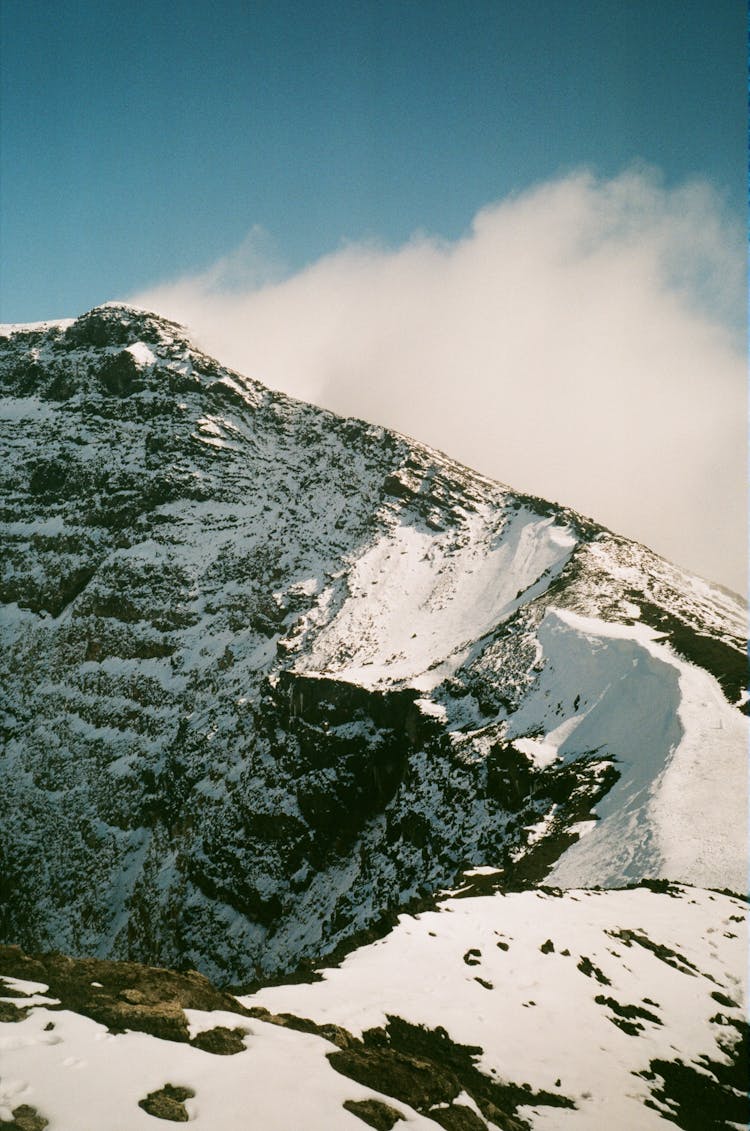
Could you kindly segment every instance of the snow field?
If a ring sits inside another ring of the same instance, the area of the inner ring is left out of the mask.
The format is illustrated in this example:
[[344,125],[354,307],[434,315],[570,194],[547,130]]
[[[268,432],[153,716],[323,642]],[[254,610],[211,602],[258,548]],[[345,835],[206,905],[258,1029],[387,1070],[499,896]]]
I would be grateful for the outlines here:
[[[481,1068],[501,1079],[570,1096],[577,1109],[522,1109],[534,1128],[584,1131],[646,1131],[675,1125],[644,1104],[650,1095],[649,1083],[635,1074],[648,1069],[651,1059],[695,1061],[701,1054],[722,1060],[716,1041],[732,1031],[712,1018],[723,1012],[740,1019],[745,998],[747,941],[746,906],[737,899],[686,887],[673,896],[640,889],[608,892],[572,891],[555,896],[542,891],[449,900],[433,912],[401,917],[397,928],[386,938],[350,955],[339,968],[325,970],[323,982],[267,988],[242,1001],[278,1012],[294,1012],[322,1023],[334,1022],[356,1033],[384,1023],[389,1013],[432,1028],[443,1026],[454,1041],[482,1047]],[[619,1014],[597,997],[640,1008],[658,1019],[634,1018],[643,1029],[633,1036],[612,1022]],[[637,941],[628,946],[619,933],[628,931],[676,954],[670,963]],[[728,1010],[710,995],[718,991],[734,1001],[738,1008]]]
[[425,692],[435,687],[465,659],[471,646],[527,600],[542,592],[563,566],[577,543],[570,530],[523,508],[498,528],[496,509],[486,507],[467,517],[467,528],[439,533],[417,523],[402,521],[354,561],[349,580],[349,596],[331,623],[315,638],[312,654],[303,661],[304,670],[325,672],[368,687],[405,681]]
[[321,1038],[230,1013],[187,1011],[192,1035],[215,1026],[246,1029],[245,1051],[232,1055],[217,1055],[180,1043],[137,1032],[110,1034],[104,1026],[75,1013],[37,1008],[22,1022],[0,1023],[0,1119],[10,1120],[12,1110],[25,1103],[33,1106],[49,1120],[48,1131],[152,1131],[163,1124],[138,1106],[138,1102],[167,1083],[191,1089],[196,1095],[185,1101],[190,1126],[199,1131],[247,1131],[248,1126],[271,1131],[362,1131],[362,1121],[342,1107],[344,1101],[378,1098],[401,1112],[408,1126],[434,1130],[435,1124],[403,1104],[356,1083],[332,1069],[325,1058],[335,1047]]
[[[561,857],[547,881],[562,886],[617,886],[646,877],[665,877],[689,883],[745,891],[747,880],[747,719],[727,702],[714,677],[680,658],[647,625],[615,625],[564,610],[549,610],[538,632],[546,663],[538,684],[510,722],[509,736],[541,730],[542,740],[516,739],[515,744],[540,762],[596,751],[615,757],[620,779],[595,809],[600,821]],[[556,704],[573,701],[580,699],[575,714],[560,723]]]

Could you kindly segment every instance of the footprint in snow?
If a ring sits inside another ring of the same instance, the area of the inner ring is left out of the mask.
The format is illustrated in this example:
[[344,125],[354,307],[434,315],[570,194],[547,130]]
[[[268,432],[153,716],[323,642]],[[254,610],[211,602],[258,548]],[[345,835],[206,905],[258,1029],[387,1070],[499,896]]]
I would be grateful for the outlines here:
[[29,1091],[29,1086],[25,1081],[10,1079],[0,1079],[0,1120],[10,1122],[13,1118],[12,1112],[18,1105],[19,1098]]
[[70,1056],[63,1059],[63,1066],[70,1068],[77,1069],[85,1067],[88,1062],[84,1059]]

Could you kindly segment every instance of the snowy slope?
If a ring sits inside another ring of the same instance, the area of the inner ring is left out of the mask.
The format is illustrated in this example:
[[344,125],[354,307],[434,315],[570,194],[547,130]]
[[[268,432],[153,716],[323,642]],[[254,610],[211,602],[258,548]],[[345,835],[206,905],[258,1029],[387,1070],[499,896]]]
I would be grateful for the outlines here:
[[[594,810],[599,820],[562,856],[549,875],[550,882],[566,886],[615,886],[647,876],[664,876],[701,885],[723,884],[737,891],[746,890],[747,862],[742,838],[747,816],[747,774],[742,752],[747,746],[744,716],[728,704],[716,680],[705,671],[681,660],[647,625],[613,625],[565,610],[548,610],[537,634],[545,661],[542,679],[512,718],[512,734],[542,731],[543,737],[516,739],[515,744],[532,757],[572,759],[585,750],[607,751],[615,759],[621,778]],[[581,695],[578,709],[562,720],[549,700],[570,701]]]
[[435,688],[462,663],[472,646],[533,596],[543,592],[568,559],[577,542],[571,530],[524,507],[507,520],[496,506],[482,506],[466,516],[465,526],[445,531],[402,521],[355,561],[348,580],[349,595],[337,615],[316,637],[311,652],[300,665],[300,669],[333,673],[339,678],[369,686],[404,682],[425,692]]
[[[49,1131],[81,1131],[95,1127],[100,1131],[147,1131],[155,1126],[155,1116],[139,1106],[139,1102],[168,1084],[192,1093],[183,1103],[190,1123],[202,1131],[245,1131],[251,1112],[254,1126],[270,1131],[305,1127],[313,1131],[356,1131],[364,1126],[359,1118],[342,1107],[346,1101],[372,1099],[374,1092],[330,1070],[325,1056],[334,1046],[314,1035],[296,1032],[231,1013],[189,1011],[192,1034],[218,1026],[243,1029],[245,1052],[224,1056],[138,1032],[112,1034],[102,1025],[72,1012],[36,1008],[27,1020],[15,1025],[0,1023],[0,1047],[7,1076],[0,1080],[0,1119],[12,1120],[12,1113],[25,1104],[46,1117]],[[434,1128],[432,1121],[399,1105],[415,1128]],[[392,1103],[391,1098],[374,1093],[383,1103]]]
[[[244,1131],[249,1121],[266,1131],[407,1126],[475,1131],[490,1128],[568,1131],[658,1131],[669,1127],[730,1129],[746,1125],[746,905],[719,893],[671,886],[661,890],[538,892],[446,899],[433,912],[403,917],[387,939],[360,949],[313,984],[265,988],[231,1006],[180,1009],[178,976],[159,994],[153,994],[154,978],[167,974],[105,963],[80,970],[78,981],[57,964],[46,975],[41,963],[0,951],[8,1012],[0,1023],[0,1118],[8,1119],[23,1103],[47,1120],[48,1131],[146,1131],[155,1118],[138,1104],[167,1085],[184,1089],[183,1109],[190,1124],[208,1131]],[[169,1020],[182,1019],[184,1035],[170,1040],[152,1033],[156,1023],[148,1009]],[[98,1001],[104,998],[131,1011],[115,1025],[108,1031]],[[213,1034],[213,1043],[189,1044],[199,1033]]]
[[[746,904],[716,893],[674,886],[667,895],[642,888],[618,892],[542,891],[449,900],[417,918],[404,916],[389,937],[348,957],[339,969],[325,971],[324,980],[310,985],[267,988],[243,1003],[263,1006],[273,1013],[295,1012],[322,1024],[335,1022],[356,1034],[385,1024],[389,1015],[432,1028],[443,1026],[455,1042],[481,1047],[480,1065],[484,1073],[529,1084],[533,1092],[560,1092],[576,1104],[567,1109],[524,1106],[519,1113],[535,1128],[576,1129],[655,1129],[671,1124],[675,1104],[658,1095],[670,1074],[653,1062],[684,1063],[700,1074],[709,1062],[727,1063],[727,1049],[736,1049],[745,1020],[747,933]],[[716,1097],[697,1112],[699,1091],[691,1096],[694,1119],[719,1118],[721,1105]],[[733,1104],[743,1125],[748,1103],[744,1095]],[[746,1080],[747,1066],[740,1059],[740,1081]]]
[[622,884],[650,875],[720,887],[745,887],[745,609],[739,600],[563,508],[515,493],[402,436],[291,400],[222,367],[194,348],[181,327],[130,308],[110,305],[64,325],[45,324],[0,336],[3,564],[0,579],[0,729],[5,810],[14,814],[0,846],[0,938],[26,946],[200,968],[226,984],[290,970],[391,921],[398,908],[428,899],[470,865],[498,867],[507,886],[525,886],[550,874],[556,884]]

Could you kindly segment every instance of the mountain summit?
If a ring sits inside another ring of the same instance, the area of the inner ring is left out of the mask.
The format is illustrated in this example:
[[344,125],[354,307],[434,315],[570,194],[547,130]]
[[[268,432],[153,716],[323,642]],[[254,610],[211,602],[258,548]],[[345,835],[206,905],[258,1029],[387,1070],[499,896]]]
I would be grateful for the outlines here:
[[741,891],[746,884],[745,608],[738,599],[571,511],[498,485],[404,436],[298,402],[224,368],[194,347],[180,326],[129,307],[108,304],[68,323],[11,328],[0,339],[0,428],[3,446],[0,721],[6,826],[0,850],[0,937],[26,947],[200,969],[225,984],[274,975],[316,959],[457,881],[466,869],[492,868],[494,886],[622,887],[649,877]]

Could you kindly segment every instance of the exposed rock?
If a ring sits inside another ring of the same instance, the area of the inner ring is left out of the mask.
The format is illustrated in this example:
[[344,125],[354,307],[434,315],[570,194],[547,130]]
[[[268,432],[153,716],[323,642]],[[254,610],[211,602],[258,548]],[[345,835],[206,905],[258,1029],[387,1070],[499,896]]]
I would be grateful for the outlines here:
[[465,1113],[465,1105],[454,1105],[453,1101],[464,1091],[474,1100],[486,1119],[507,1131],[523,1131],[530,1125],[516,1114],[522,1105],[571,1108],[575,1105],[564,1095],[533,1091],[527,1087],[499,1081],[480,1072],[475,1062],[482,1049],[455,1043],[442,1027],[434,1030],[411,1024],[398,1017],[389,1016],[386,1028],[366,1030],[360,1041],[353,1041],[348,1048],[329,1054],[328,1060],[336,1070],[381,1093],[391,1095],[433,1119],[438,1119],[438,1109],[447,1112],[443,1126],[469,1130],[476,1126]]
[[184,1101],[195,1096],[195,1092],[191,1089],[183,1086],[177,1086],[167,1083],[164,1087],[147,1095],[144,1099],[140,1100],[138,1106],[154,1117],[175,1122],[185,1122],[189,1121],[189,1115],[184,1105]]
[[383,1102],[376,1099],[368,1099],[359,1101],[351,1100],[345,1101],[343,1105],[344,1109],[351,1112],[369,1126],[379,1131],[390,1131],[398,1121],[403,1121],[404,1117],[401,1113]]
[[650,1070],[641,1074],[653,1083],[652,1093],[656,1102],[648,1104],[661,1112],[666,1104],[670,1112],[669,1120],[685,1131],[728,1131],[732,1128],[750,1125],[750,1102],[748,1090],[748,1026],[746,1021],[731,1020],[736,1032],[721,1043],[724,1060],[718,1061],[702,1055],[694,1065],[678,1060],[653,1059],[650,1064]]
[[238,1027],[233,1029],[222,1026],[218,1026],[201,1032],[191,1039],[190,1043],[195,1047],[210,1053],[220,1055],[232,1055],[244,1051],[246,1047],[244,1039],[249,1030]]
[[27,1104],[23,1104],[12,1110],[12,1118],[9,1122],[0,1118],[0,1131],[43,1131],[49,1125],[49,1121],[32,1106]]
[[248,1015],[259,1019],[265,1022],[301,1032],[315,1034],[334,1044],[340,1049],[348,1049],[357,1042],[351,1033],[339,1026],[330,1023],[320,1024],[309,1019],[287,1013],[277,1014],[272,1013],[263,1007],[255,1007],[248,1009]]
[[[218,990],[202,975],[194,971],[181,972],[97,959],[75,959],[60,955],[27,956],[17,947],[0,947],[0,975],[41,982],[49,986],[48,995],[60,1002],[58,1008],[71,1009],[105,1025],[114,1033],[129,1029],[144,1032],[166,1039],[186,1042],[190,1039],[184,1009],[224,1010],[240,1014],[246,1012],[235,998]],[[214,1043],[228,1047],[236,1042],[239,1030],[219,1030]],[[199,1037],[193,1041],[208,1051],[225,1051],[219,1048],[208,1048],[214,1039],[203,1033],[206,1044],[199,1044]],[[27,1011],[27,1007],[15,1009],[22,1016],[6,1018],[20,1021]]]
[[21,1022],[28,1014],[28,1009],[21,1005],[17,1005],[11,1002],[0,1001],[0,1022],[6,1023]]
[[[448,1131],[486,1131],[487,1125],[472,1109],[462,1104],[452,1104],[444,1108],[434,1108],[429,1112],[430,1118]],[[522,1127],[516,1120],[506,1119],[501,1125],[512,1131],[513,1127]]]

